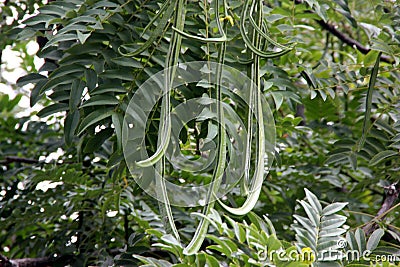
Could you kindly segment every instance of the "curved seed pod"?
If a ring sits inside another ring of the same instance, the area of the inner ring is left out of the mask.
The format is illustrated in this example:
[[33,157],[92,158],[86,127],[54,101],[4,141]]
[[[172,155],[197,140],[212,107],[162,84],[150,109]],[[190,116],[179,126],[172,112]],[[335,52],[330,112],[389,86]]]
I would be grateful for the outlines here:
[[[254,107],[256,101],[255,96],[255,90],[250,90],[248,106],[249,106],[248,111],[247,131],[246,142],[245,159],[244,176],[242,180],[241,178],[241,191],[243,195],[247,195],[249,194],[249,190],[248,186],[250,182],[250,174],[251,162],[252,148],[251,146],[253,138],[253,113],[252,111]],[[254,62],[254,60],[258,60],[258,58],[254,57],[251,62]],[[253,65],[251,65],[251,68],[250,73],[252,73],[253,69]],[[253,83],[249,86],[254,87]]]
[[[173,32],[165,64],[166,68],[164,72],[164,90],[161,108],[160,125],[160,129],[157,142],[158,148],[154,155],[135,164],[145,167],[155,164],[155,178],[156,190],[159,201],[159,208],[163,223],[167,232],[172,233],[177,240],[180,241],[180,236],[175,224],[172,212],[167,190],[164,178],[165,174],[165,151],[169,143],[171,132],[171,117],[170,113],[171,109],[170,100],[170,91],[174,78],[178,61],[181,45],[181,37],[175,32]],[[179,29],[183,29],[185,16],[185,8],[184,8],[186,0],[178,0],[175,10],[174,23]]]
[[[215,204],[216,196],[219,190],[226,163],[226,146],[227,138],[223,123],[224,121],[224,113],[222,103],[222,91],[220,86],[222,77],[222,65],[224,61],[226,47],[226,43],[224,41],[219,48],[218,59],[219,64],[217,68],[216,78],[217,80],[215,87],[217,102],[218,131],[218,149],[216,161],[216,167],[214,170],[212,180],[212,184],[209,189],[206,200],[206,205],[203,212],[204,216],[202,217],[192,240],[182,252],[186,255],[192,255],[198,252],[204,240],[208,230],[209,222],[206,218],[213,208]],[[224,0],[223,7],[226,13],[226,4]],[[216,12],[218,12],[218,6],[216,6]],[[219,19],[216,25],[220,24]],[[221,27],[221,32],[225,32],[224,31]]]
[[221,206],[229,212],[236,215],[244,215],[251,211],[254,207],[258,201],[262,186],[264,178],[264,165],[265,143],[264,131],[263,118],[261,110],[261,101],[259,100],[260,96],[260,91],[257,94],[257,109],[260,111],[256,111],[256,115],[258,122],[259,126],[258,131],[259,132],[257,140],[258,142],[256,162],[254,180],[251,187],[247,198],[245,202],[241,207],[237,208],[233,208],[226,205],[218,199]]
[[164,178],[165,170],[165,157],[161,157],[163,158],[156,164],[156,186],[157,190],[158,198],[162,200],[159,204],[160,214],[161,214],[162,222],[164,226],[167,233],[172,233],[177,240],[180,241],[180,236],[175,224],[170,203],[165,182]]
[[272,39],[268,34],[264,32],[264,31],[260,28],[264,26],[265,29],[267,29],[267,26],[264,20],[262,21],[262,25],[259,26],[255,21],[251,15],[252,13],[253,15],[254,8],[256,1],[254,1],[250,8],[249,17],[250,24],[254,27],[255,31],[259,34],[269,42],[275,46],[283,50],[292,50],[294,46],[294,44],[293,44],[290,46],[286,46],[279,43]]
[[[261,95],[260,88],[259,57],[256,53],[254,56],[254,62],[252,66],[251,77],[254,82],[251,86],[250,91],[250,100],[253,96],[255,104],[254,109],[255,116],[258,123],[257,136],[256,166],[255,167],[254,180],[251,185],[248,196],[244,204],[238,208],[233,208],[224,204],[221,200],[217,199],[221,206],[229,212],[236,215],[245,215],[253,209],[258,200],[261,190],[264,177],[264,163],[265,147],[264,124],[262,109]],[[259,49],[261,42],[259,33],[255,31],[252,44],[255,48]],[[260,26],[262,22],[262,1],[259,1],[258,8],[258,22]],[[252,107],[249,105],[249,114],[252,114]],[[247,143],[251,142],[249,135],[248,137]]]
[[174,12],[176,4],[176,0],[168,0],[168,5],[169,5],[159,22],[157,26],[154,30],[152,35],[150,37],[141,47],[136,50],[132,52],[124,53],[121,49],[122,46],[118,48],[119,53],[124,56],[134,56],[139,54],[143,52],[153,44],[158,38],[162,37],[163,34],[162,34],[167,24],[169,19],[170,19]]
[[[250,22],[256,31],[269,42],[275,46],[283,50],[289,50],[289,51],[293,49],[295,45],[295,43],[290,44],[290,46],[286,46],[279,43],[270,37],[269,35],[262,31],[260,27],[258,27],[253,18],[250,15],[249,20]],[[266,27],[265,25],[264,27]]]
[[154,24],[154,23],[167,8],[171,3],[170,3],[171,1],[170,0],[166,0],[162,5],[160,9],[156,14],[146,26],[143,30],[142,34],[141,32],[141,37],[145,34],[150,27],[150,26]]
[[[165,152],[167,148],[171,133],[171,129],[170,124],[171,124],[169,116],[164,116],[165,118],[161,122],[161,127],[160,135],[164,137],[165,138],[162,138],[158,144],[158,147],[155,153],[150,157],[144,160],[136,162],[136,164],[140,167],[147,167],[151,166],[155,164],[161,159]],[[168,113],[170,108],[169,100],[168,101],[164,99],[163,98],[162,107],[162,113]]]
[[249,65],[253,63],[255,61],[251,58],[252,59],[242,59],[238,57],[237,58],[236,62],[237,62],[244,65]]
[[[220,82],[222,69],[222,65],[225,53],[226,43],[222,43],[220,48],[219,55],[219,61],[220,65],[218,66],[217,75],[217,85],[216,83],[215,88],[217,95],[217,115],[219,123],[218,130],[218,150],[216,162],[217,164],[213,174],[212,182],[212,186],[210,186],[206,200],[207,205],[205,207],[203,213],[206,217],[210,213],[213,208],[215,203],[215,199],[219,189],[221,182],[222,177],[226,163],[226,134],[223,123],[224,121],[224,116],[223,109],[221,101],[222,97],[222,94],[220,86]],[[209,224],[209,221],[203,217],[202,217],[192,240],[182,252],[186,255],[191,255],[197,253],[201,246],[206,236]]]
[[291,51],[291,49],[288,49],[276,52],[267,51],[263,51],[259,48],[255,46],[254,45],[247,35],[246,32],[245,22],[247,17],[248,9],[252,2],[252,0],[246,0],[245,4],[244,2],[244,7],[242,11],[241,17],[240,28],[241,34],[244,41],[247,46],[252,52],[258,56],[265,58],[273,58],[281,56]]
[[[148,167],[153,165],[157,163],[161,158],[164,154],[168,146],[170,138],[171,130],[170,107],[170,87],[173,81],[180,51],[181,41],[181,37],[173,31],[171,40],[168,55],[167,53],[166,64],[167,70],[165,74],[164,88],[166,91],[164,93],[162,105],[162,115],[160,136],[162,136],[157,148],[156,152],[150,157],[141,161],[135,163],[141,167]],[[181,16],[184,11],[184,4],[182,0],[178,0],[177,7],[175,23],[179,29],[183,29],[184,25],[184,17]]]
[[205,38],[197,36],[195,36],[185,32],[179,30],[174,27],[171,28],[184,37],[195,40],[203,42],[210,43],[226,42],[227,40],[227,38],[225,34],[220,37],[212,38]]
[[377,78],[381,56],[382,52],[379,52],[373,68],[372,71],[369,82],[368,87],[366,99],[365,109],[365,113],[362,130],[362,135],[358,143],[357,144],[357,151],[360,151],[363,147],[367,137],[367,135],[370,130],[370,124],[369,122],[371,113],[373,89],[374,89]]
[[195,40],[203,42],[210,43],[226,42],[227,40],[227,38],[224,30],[218,17],[217,12],[218,14],[219,0],[215,0],[215,1],[216,21],[218,29],[221,34],[221,37],[211,38],[205,38],[197,36],[196,36],[186,33],[182,30],[177,29],[174,27],[172,27],[174,30],[184,37]]

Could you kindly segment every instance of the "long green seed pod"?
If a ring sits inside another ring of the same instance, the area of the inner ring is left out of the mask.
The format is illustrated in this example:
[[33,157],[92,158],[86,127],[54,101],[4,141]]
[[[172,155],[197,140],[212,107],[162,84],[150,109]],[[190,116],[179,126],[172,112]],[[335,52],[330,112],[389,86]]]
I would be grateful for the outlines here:
[[[226,146],[227,138],[224,125],[224,114],[222,102],[222,92],[221,88],[222,76],[222,71],[224,60],[226,47],[226,43],[224,41],[220,46],[218,54],[218,64],[217,68],[215,89],[217,101],[217,116],[219,124],[218,125],[218,149],[216,161],[216,166],[213,173],[212,182],[206,198],[206,205],[203,211],[203,217],[202,217],[192,240],[182,252],[186,255],[192,255],[197,253],[203,243],[208,230],[209,222],[206,217],[214,207],[217,194],[219,190],[226,163],[226,153],[227,149]],[[216,18],[217,16],[219,7],[216,7]],[[226,5],[225,0],[223,6],[225,12]],[[221,26],[221,32],[225,32]],[[220,28],[219,19],[217,24]]]
[[[224,119],[223,109],[221,101],[222,99],[222,94],[220,86],[220,81],[222,69],[223,57],[224,57],[226,44],[222,43],[220,48],[219,55],[219,63],[222,65],[218,65],[217,76],[217,84],[215,88],[217,95],[217,115],[219,123],[218,130],[218,150],[216,162],[216,167],[213,173],[212,183],[208,192],[206,200],[206,205],[204,209],[203,214],[207,216],[211,211],[213,209],[218,191],[220,186],[226,163],[226,133],[223,125]],[[202,217],[192,240],[184,250],[184,254],[189,255],[195,254],[200,248],[206,236],[209,224],[209,221]]]
[[[162,34],[169,20],[173,14],[175,9],[176,3],[177,0],[168,0],[169,5],[159,22],[157,26],[154,30],[152,34],[149,38],[141,47],[136,50],[135,51],[126,53],[120,49],[125,47],[123,46],[119,47],[118,50],[121,55],[129,57],[130,56],[134,56],[139,54],[143,52],[153,44],[158,38],[162,37],[163,34]],[[159,17],[159,14],[155,15]],[[145,29],[146,30],[147,26]]]
[[[173,30],[169,50],[166,59],[166,69],[164,75],[164,92],[162,104],[161,119],[160,124],[161,130],[158,137],[158,147],[161,148],[160,152],[157,156],[153,158],[154,160],[159,159],[156,163],[155,170],[156,168],[156,185],[159,202],[160,211],[165,228],[168,233],[172,233],[179,242],[180,237],[174,221],[165,181],[165,155],[164,153],[169,143],[171,131],[171,117],[170,113],[171,109],[170,104],[170,93],[174,78],[180,52],[182,38]],[[178,0],[175,12],[175,17],[174,24],[180,29],[184,29],[185,9],[185,4],[186,0]]]
[[174,30],[184,37],[187,38],[203,42],[209,43],[213,43],[226,42],[227,40],[227,38],[224,30],[219,19],[218,12],[218,8],[220,4],[219,5],[219,0],[215,0],[215,9],[216,15],[215,17],[217,26],[219,31],[221,35],[221,37],[209,38],[205,38],[197,36],[192,35],[187,33],[182,30],[176,29],[178,28],[173,27]]
[[[254,177],[254,181],[252,182],[248,197],[243,205],[238,208],[233,208],[226,205],[218,199],[218,203],[224,208],[229,212],[236,215],[245,215],[253,209],[258,200],[261,190],[264,177],[264,165],[265,147],[264,124],[262,109],[261,98],[262,97],[260,89],[259,57],[256,53],[254,56],[254,62],[252,66],[251,78],[253,82],[250,89],[250,97],[254,96],[255,104],[254,111],[258,124],[256,162]],[[253,39],[254,44],[251,44],[258,49],[261,44],[259,33],[255,31],[255,35]],[[260,26],[262,22],[262,1],[259,1],[258,8],[258,22]],[[249,113],[253,112],[250,105],[249,107]]]
[[[276,52],[266,51],[261,50],[260,47],[256,47],[249,38],[246,33],[245,21],[246,21],[248,10],[252,3],[252,0],[246,0],[245,4],[244,2],[244,7],[242,11],[241,17],[240,26],[241,35],[247,47],[255,54],[261,57],[266,58],[273,58],[281,56],[292,50],[288,49]],[[262,28],[262,24],[257,27]]]

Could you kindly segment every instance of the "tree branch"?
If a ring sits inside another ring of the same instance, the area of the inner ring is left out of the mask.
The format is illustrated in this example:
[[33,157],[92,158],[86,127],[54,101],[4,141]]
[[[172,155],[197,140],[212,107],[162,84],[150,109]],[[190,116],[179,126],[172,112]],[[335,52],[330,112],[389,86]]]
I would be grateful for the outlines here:
[[[364,46],[359,42],[357,40],[353,39],[340,31],[339,31],[335,25],[327,23],[322,20],[316,20],[317,23],[324,29],[330,32],[344,43],[356,49],[362,53],[367,55],[367,53],[372,50]],[[381,61],[392,64],[394,63],[394,60],[390,57],[386,55],[381,55]]]
[[9,165],[11,163],[16,162],[20,163],[35,164],[39,163],[39,161],[35,159],[25,158],[23,158],[15,156],[6,156],[5,159],[6,160],[0,161],[2,164]]
[[47,257],[43,258],[27,258],[21,259],[11,260],[4,256],[0,254],[0,267],[49,267],[53,266],[54,262],[54,258]]
[[396,183],[395,183],[386,188],[386,196],[383,203],[376,216],[368,224],[363,227],[363,230],[367,236],[373,233],[378,227],[377,221],[379,221],[383,219],[388,214],[386,214],[393,206],[396,201],[399,197],[400,193],[400,186]]
[[12,267],[12,264],[9,259],[1,254],[0,255],[0,267]]
[[51,256],[47,257],[33,258],[11,259],[9,259],[0,253],[0,267],[46,267],[61,266],[65,266],[74,262],[74,255],[70,254],[61,255],[56,257]]
[[[335,36],[340,40],[353,48],[357,49],[358,50],[363,54],[367,54],[371,49],[370,49],[366,47],[356,40],[339,31],[335,25],[328,23],[322,20],[316,20],[318,19],[314,20],[324,29],[328,31]],[[390,57],[386,55],[381,55],[381,61],[391,64],[393,64],[394,60]],[[303,0],[295,0],[295,4],[299,4],[303,3]],[[314,13],[313,11],[309,11],[309,12]]]

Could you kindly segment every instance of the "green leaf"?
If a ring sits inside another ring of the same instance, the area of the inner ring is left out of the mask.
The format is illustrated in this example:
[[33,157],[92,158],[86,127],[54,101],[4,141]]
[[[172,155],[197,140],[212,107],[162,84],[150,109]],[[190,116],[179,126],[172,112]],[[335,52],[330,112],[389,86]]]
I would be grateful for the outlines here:
[[[6,111],[8,111],[8,112],[14,109],[14,107],[16,107],[20,101],[23,95],[21,94],[17,94],[14,98],[14,99],[8,101],[7,105],[5,105]],[[0,107],[2,106],[4,105],[0,105]],[[6,95],[7,97],[9,96],[7,95]]]
[[98,95],[106,93],[126,93],[127,91],[127,89],[126,89],[120,85],[116,84],[101,84],[92,91],[90,93],[91,96]]
[[89,139],[83,151],[85,153],[92,153],[98,150],[109,137],[113,135],[114,130],[110,128],[106,128],[108,129],[104,129],[97,133]]
[[107,105],[116,105],[120,102],[113,96],[107,95],[96,95],[85,101],[81,106],[81,108],[92,106]]
[[145,265],[140,265],[142,266],[163,267],[172,267],[172,264],[164,260],[161,260],[153,258],[148,256],[146,257],[134,254],[131,256],[133,257],[141,261],[141,262],[147,264]]
[[315,235],[314,235],[308,231],[300,227],[295,227],[293,228],[296,234],[297,238],[298,239],[300,239],[306,246],[310,246],[314,251],[316,248],[316,241],[318,237]]
[[348,159],[348,154],[347,152],[345,153],[335,154],[329,157],[325,162],[325,164],[331,164],[343,161],[345,160],[346,162]]
[[362,135],[359,141],[358,146],[358,150],[359,152],[364,145],[369,130],[370,124],[370,118],[372,106],[372,102],[373,90],[375,86],[376,81],[379,69],[380,58],[382,53],[380,51],[377,56],[375,64],[372,70],[371,76],[369,82],[366,98],[365,108],[364,123],[363,121]]
[[125,68],[123,69],[116,70],[118,69],[111,70],[107,70],[99,75],[103,78],[115,79],[126,80],[130,81],[134,79],[134,77],[131,69]]
[[322,210],[322,214],[323,216],[327,216],[338,212],[342,210],[348,203],[347,202],[341,203],[343,202],[336,202],[331,204],[330,204],[327,206]]
[[22,41],[33,38],[36,34],[36,31],[32,29],[28,28],[24,28],[21,32],[19,32],[17,36],[17,40],[21,40]]
[[50,21],[55,18],[55,17],[51,15],[40,14],[29,18],[24,21],[24,25],[25,24],[29,26],[33,26],[36,25],[40,23],[48,23],[46,22]]
[[340,227],[341,226],[345,223],[347,218],[345,216],[344,218],[340,218],[324,219],[322,220],[321,227],[322,228],[325,230],[327,230]]
[[48,106],[47,106],[38,112],[37,115],[38,117],[42,117],[42,118],[47,116],[55,114],[55,113],[64,111],[68,110],[68,105],[64,103],[54,103],[56,104],[52,104]]
[[349,159],[348,157],[351,166],[353,170],[356,170],[357,168],[357,157],[355,153],[353,152],[349,154]]
[[71,24],[63,28],[59,31],[58,30],[57,34],[63,34],[69,32],[70,32],[87,31],[87,27],[86,25],[76,24]]
[[72,82],[69,103],[70,110],[75,110],[80,103],[81,101],[82,95],[85,85],[85,84],[82,80],[78,79],[77,79]]
[[393,49],[387,44],[388,43],[381,40],[375,39],[371,42],[373,43],[371,47],[372,50],[380,51],[379,55],[383,53],[390,55],[393,55]]
[[99,21],[95,18],[91,16],[88,16],[84,15],[76,18],[71,19],[69,22],[69,24],[81,23],[86,24],[94,24],[98,22]]
[[369,66],[375,63],[376,60],[379,53],[378,51],[372,50],[368,52],[365,56],[363,61],[365,66]]
[[355,232],[355,238],[357,242],[360,254],[366,250],[366,239],[364,231],[360,228],[356,228],[358,229]]
[[386,151],[382,151],[377,154],[370,160],[369,164],[373,166],[378,164],[387,159],[394,156],[398,156],[399,154],[399,152],[398,151],[388,150],[384,150]]
[[237,252],[238,248],[236,244],[232,241],[229,239],[225,237],[219,237],[211,235],[207,235],[207,238],[213,241],[219,245],[222,249],[223,253],[228,257],[231,257],[232,253]]
[[[316,250],[315,244],[315,240],[314,239],[310,239],[301,234],[297,233],[296,235],[296,239],[300,246],[301,245],[303,247],[309,247],[313,250]],[[296,233],[298,229],[295,228]]]
[[335,4],[336,3],[341,7],[337,9],[339,10],[338,11],[345,16],[345,17],[351,24],[355,29],[357,26],[357,22],[351,14],[351,11],[349,7],[348,6],[347,0],[335,0]]
[[53,44],[58,44],[58,43],[67,41],[76,40],[78,35],[70,33],[66,33],[66,34],[59,35],[55,35],[55,37],[49,39],[49,40],[43,48],[43,50],[49,47],[55,45]]
[[226,218],[233,228],[234,230],[235,235],[237,240],[242,243],[246,241],[246,233],[244,228],[235,221],[229,217],[227,215]]
[[350,139],[341,139],[339,140],[334,143],[334,147],[337,148],[335,147],[342,148],[348,148],[346,149],[351,150],[354,146],[356,143],[356,142]]
[[84,118],[80,124],[78,131],[78,135],[82,134],[87,128],[102,120],[111,116],[112,115],[112,111],[108,109],[99,109],[94,111]]
[[339,236],[346,232],[346,230],[341,228],[335,228],[337,229],[333,229],[321,230],[320,233],[319,237],[322,239],[323,238],[330,237],[334,237]]
[[119,57],[111,59],[112,62],[118,65],[126,67],[137,68],[141,68],[143,67],[141,63],[133,58],[125,57]]
[[48,79],[47,78],[47,77],[40,74],[34,73],[30,73],[24,76],[23,76],[17,80],[17,85],[20,87],[24,86],[24,85],[32,83],[36,83],[40,81]]
[[320,214],[322,213],[322,207],[317,197],[311,192],[307,189],[305,187],[304,191],[305,189],[306,196],[308,201],[311,205],[315,211],[315,213]]
[[122,147],[122,131],[123,117],[121,113],[113,112],[112,117],[112,122],[114,126],[117,139],[117,147],[118,151],[121,151]]
[[312,224],[312,226],[316,227],[319,226],[320,222],[320,219],[317,213],[312,207],[311,205],[306,202],[302,200],[300,200],[299,203],[303,206],[304,210],[306,213]]
[[78,110],[71,110],[66,117],[64,125],[64,139],[67,146],[70,146],[72,143],[73,138],[75,135],[75,131],[79,123],[79,121],[80,115]]
[[97,82],[98,84],[97,73],[92,69],[86,69],[85,72],[85,77],[87,86],[89,91],[92,91],[95,87],[96,89]]
[[45,85],[47,83],[47,79],[43,79],[38,82],[31,91],[30,100],[30,106],[32,107],[41,99],[42,95],[41,90],[42,92],[42,89]]
[[217,259],[213,256],[208,254],[205,254],[207,265],[210,267],[219,267],[220,265],[220,264]]
[[346,234],[346,240],[348,245],[350,245],[350,248],[353,250],[359,251],[361,249],[359,249],[357,241],[353,232],[352,231],[348,231]]
[[337,240],[329,240],[331,241],[322,242],[318,243],[317,247],[317,251],[328,251],[328,249],[336,246],[337,244]]
[[165,235],[160,239],[162,240],[166,243],[174,246],[181,247],[181,246],[180,242],[176,239],[175,238],[173,235],[169,234]]
[[65,9],[55,5],[47,4],[49,5],[44,6],[40,8],[40,13],[42,14],[55,15],[59,17],[63,17],[65,15],[66,11]]
[[83,73],[85,69],[85,67],[79,64],[69,64],[67,65],[63,65],[58,68],[49,75],[49,79],[54,79],[66,76],[67,75],[77,73]]
[[78,39],[82,45],[83,44],[84,44],[88,38],[89,38],[91,34],[90,32],[86,34],[82,33],[82,32],[78,30],[77,31],[76,30]]
[[311,86],[312,89],[317,89],[318,87],[316,82],[315,77],[312,73],[310,74],[306,71],[302,71],[301,74],[302,77],[306,80],[308,85]]
[[317,230],[316,228],[312,226],[312,223],[310,219],[300,216],[294,213],[293,218],[297,220],[299,224],[311,234],[314,236],[317,236]]
[[118,8],[119,6],[119,5],[110,1],[106,0],[101,0],[103,1],[98,1],[94,6],[93,4],[93,8]]
[[4,95],[0,94],[0,108],[1,106],[0,111],[1,111],[5,109],[7,104],[8,104],[9,100],[9,95]]
[[376,249],[380,241],[384,234],[384,230],[380,228],[379,228],[372,233],[367,242],[366,248],[368,249],[366,250],[374,251],[372,250]]
[[279,110],[283,102],[284,98],[282,94],[277,91],[273,91],[270,93],[274,100],[275,104],[275,108],[278,110]]

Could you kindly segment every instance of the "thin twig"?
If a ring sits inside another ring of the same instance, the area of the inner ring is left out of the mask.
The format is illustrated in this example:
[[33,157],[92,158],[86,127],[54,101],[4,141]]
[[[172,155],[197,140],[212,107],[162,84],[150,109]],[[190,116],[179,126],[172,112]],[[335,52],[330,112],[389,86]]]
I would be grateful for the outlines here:
[[396,183],[390,185],[390,186],[386,188],[386,196],[383,203],[376,216],[367,224],[362,228],[365,233],[367,236],[371,234],[376,230],[378,226],[377,222],[381,221],[389,212],[389,211],[393,209],[393,206],[396,201],[399,197],[400,193],[400,186]]
[[[364,54],[367,54],[371,49],[366,47],[356,40],[339,31],[335,25],[328,23],[322,20],[316,20],[316,21],[323,29],[327,30],[342,41],[344,43],[352,47],[357,49],[359,51]],[[394,63],[394,60],[390,57],[386,55],[381,55],[381,61],[392,64]]]
[[[332,34],[338,38],[344,43],[356,49],[362,53],[367,54],[371,49],[368,48],[363,45],[358,41],[354,39],[340,31],[338,29],[335,25],[329,23],[322,20],[315,20],[322,28],[328,31]],[[390,57],[386,55],[381,55],[381,61],[391,64],[393,64],[394,60]],[[295,4],[300,4],[304,2],[301,0],[294,0]],[[312,11],[308,11],[312,13],[314,12]]]

